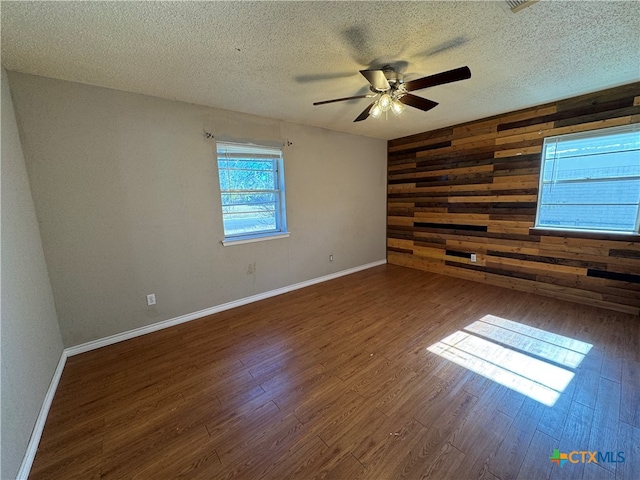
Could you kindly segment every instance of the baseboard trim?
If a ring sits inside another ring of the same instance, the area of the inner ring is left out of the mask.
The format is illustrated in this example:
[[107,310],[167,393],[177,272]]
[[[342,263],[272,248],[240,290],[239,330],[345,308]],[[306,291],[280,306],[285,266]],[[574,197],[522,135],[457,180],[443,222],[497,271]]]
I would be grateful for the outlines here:
[[362,265],[305,281],[247,297],[198,311],[162,321],[146,326],[113,335],[64,349],[66,356],[72,356],[83,353],[150,333],[227,310],[300,289],[381,265],[386,264],[386,259]]
[[17,475],[17,480],[27,480],[34,460],[50,408],[66,363],[67,353],[63,350],[46,394],[34,427],[20,468]]

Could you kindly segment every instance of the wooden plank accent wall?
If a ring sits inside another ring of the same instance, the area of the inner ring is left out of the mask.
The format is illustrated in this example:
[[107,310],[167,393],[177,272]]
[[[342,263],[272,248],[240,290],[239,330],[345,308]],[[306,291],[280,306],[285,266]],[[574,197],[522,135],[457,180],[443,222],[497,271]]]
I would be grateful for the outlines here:
[[[388,263],[396,264],[635,314],[640,314],[640,236],[570,235],[529,230],[534,226],[540,169],[540,155],[544,137],[640,122],[640,82],[460,125],[388,141]],[[472,252],[478,257],[474,264],[470,260]]]

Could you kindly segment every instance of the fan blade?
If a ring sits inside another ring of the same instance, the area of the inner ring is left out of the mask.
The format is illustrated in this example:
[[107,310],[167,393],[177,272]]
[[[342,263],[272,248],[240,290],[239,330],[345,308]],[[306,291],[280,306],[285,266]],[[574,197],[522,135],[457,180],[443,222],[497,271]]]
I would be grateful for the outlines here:
[[361,70],[360,72],[367,80],[375,90],[382,91],[390,90],[390,86],[386,77],[382,70]]
[[337,102],[350,100],[355,99],[366,98],[371,96],[373,95],[367,94],[366,95],[362,95],[347,97],[329,100],[316,102],[313,103],[314,106],[320,105]]
[[375,102],[373,102],[353,121],[356,122],[357,122],[365,120],[369,115],[369,113]]
[[435,86],[467,79],[471,77],[471,73],[469,67],[465,66],[459,68],[425,77],[407,82],[404,85],[407,91],[413,91]]
[[427,111],[437,106],[438,103],[430,100],[419,97],[415,95],[410,94],[406,94],[399,99],[402,103],[424,111]]

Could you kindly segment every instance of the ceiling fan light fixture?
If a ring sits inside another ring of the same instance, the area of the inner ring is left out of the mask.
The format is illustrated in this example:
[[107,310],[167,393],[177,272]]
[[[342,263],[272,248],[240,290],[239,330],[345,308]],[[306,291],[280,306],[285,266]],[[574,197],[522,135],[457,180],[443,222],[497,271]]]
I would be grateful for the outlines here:
[[378,118],[382,115],[382,110],[379,104],[379,101],[376,101],[369,113],[373,118]]
[[392,99],[390,95],[386,93],[385,93],[380,96],[380,97],[377,102],[381,110],[384,112],[388,111],[391,108],[392,104]]
[[397,99],[393,99],[392,101],[391,108],[392,112],[397,116],[401,114],[404,110],[406,106]]

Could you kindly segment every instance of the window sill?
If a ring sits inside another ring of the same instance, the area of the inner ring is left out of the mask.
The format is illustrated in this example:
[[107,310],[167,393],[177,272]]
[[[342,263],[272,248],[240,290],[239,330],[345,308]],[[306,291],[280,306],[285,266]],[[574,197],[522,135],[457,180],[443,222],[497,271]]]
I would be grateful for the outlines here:
[[529,233],[533,235],[547,236],[566,237],[584,239],[600,240],[619,241],[640,242],[640,234],[618,233],[590,232],[584,231],[556,230],[540,228],[530,228]]
[[264,234],[253,236],[246,236],[226,239],[221,241],[223,246],[231,246],[250,243],[265,241],[283,238],[286,238],[290,236],[290,232],[278,232],[280,233],[268,234]]

